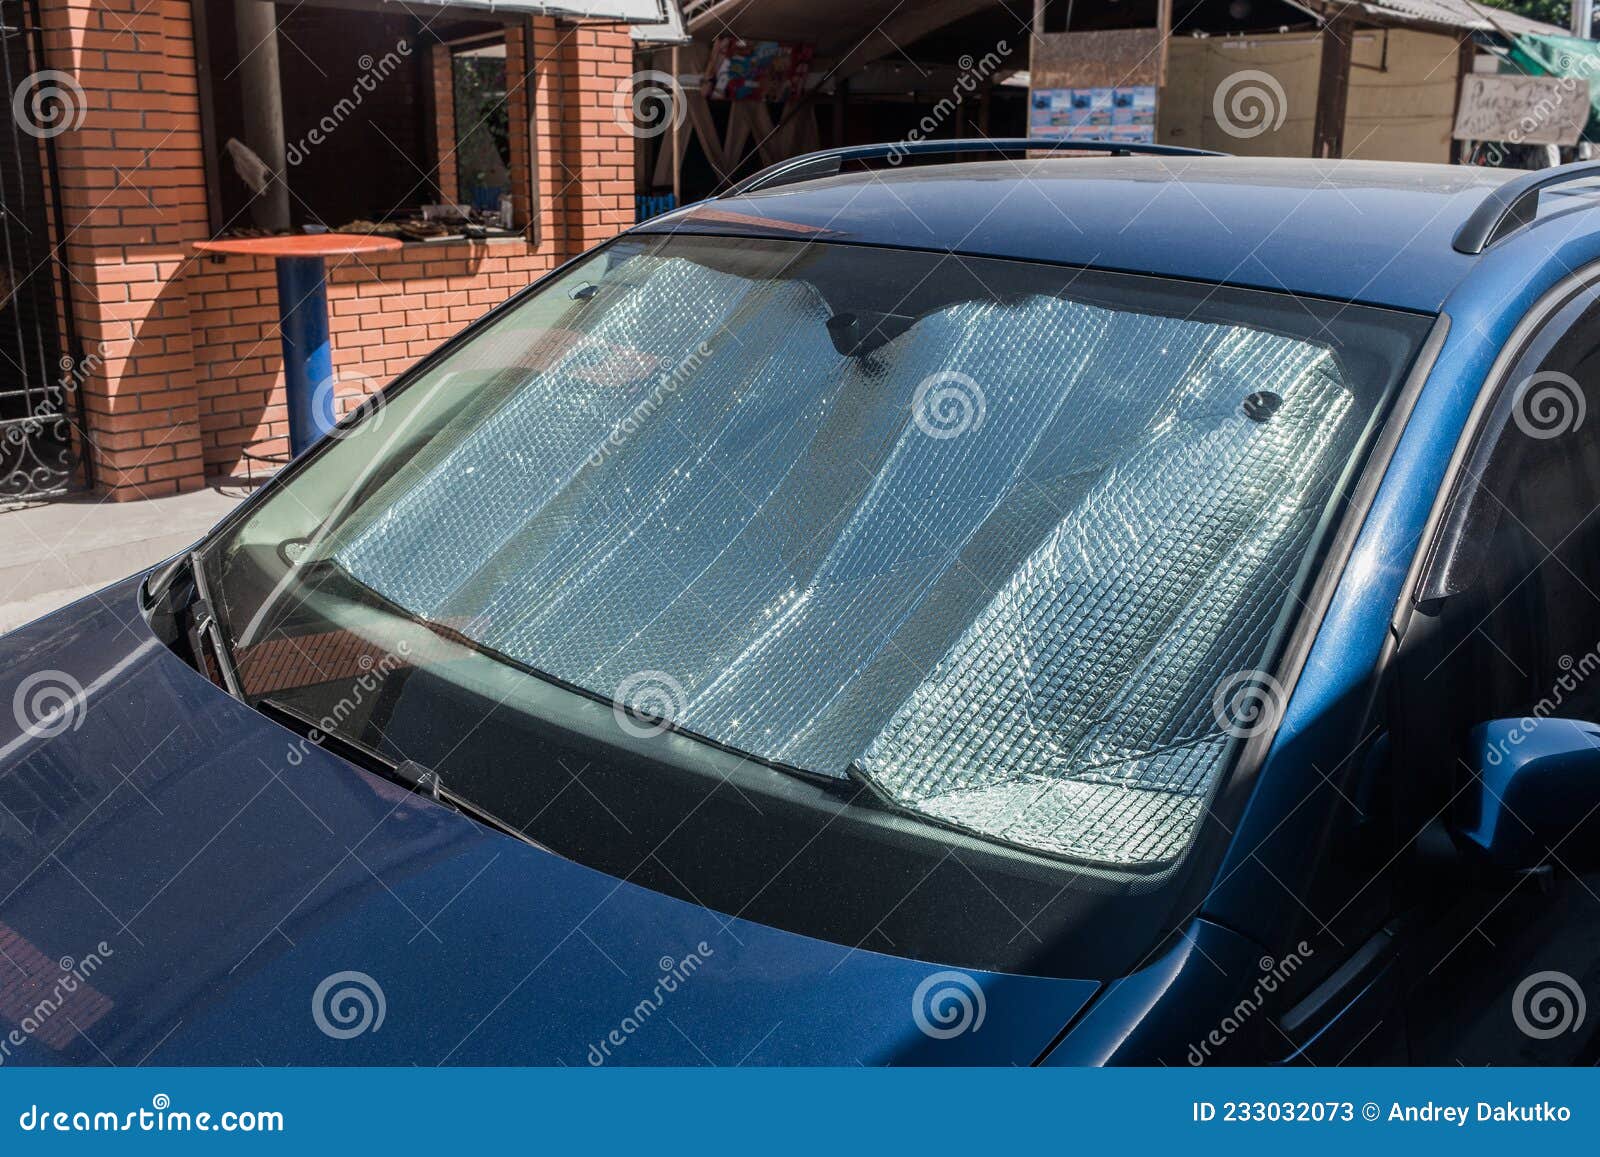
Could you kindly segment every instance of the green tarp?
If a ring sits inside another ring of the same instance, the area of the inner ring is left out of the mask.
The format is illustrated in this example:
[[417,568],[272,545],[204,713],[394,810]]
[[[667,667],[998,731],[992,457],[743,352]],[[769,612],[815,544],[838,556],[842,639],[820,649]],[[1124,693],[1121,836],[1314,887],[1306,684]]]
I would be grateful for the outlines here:
[[1600,140],[1600,42],[1559,35],[1525,35],[1513,37],[1507,59],[1513,70],[1527,75],[1582,78],[1589,80],[1590,118],[1583,135],[1590,141]]

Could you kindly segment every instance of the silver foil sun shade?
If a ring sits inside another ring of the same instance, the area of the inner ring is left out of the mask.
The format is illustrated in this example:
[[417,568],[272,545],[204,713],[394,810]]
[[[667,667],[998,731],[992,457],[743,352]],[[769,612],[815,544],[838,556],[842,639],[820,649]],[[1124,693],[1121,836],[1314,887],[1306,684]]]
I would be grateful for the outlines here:
[[[680,727],[774,762],[842,776],[852,764],[893,801],[944,822],[1030,848],[1118,864],[1158,863],[1182,852],[1229,750],[1210,705],[1219,679],[1258,660],[1333,480],[1358,435],[1352,398],[1324,348],[1244,328],[1115,311],[1051,297],[951,305],[865,357],[841,357],[826,334],[827,307],[803,281],[735,278],[680,259],[636,256],[572,320],[572,340],[556,355],[522,369],[508,350],[503,388],[429,444],[338,537],[335,555],[353,575],[396,602],[545,672],[609,698],[650,672],[651,701]],[[956,387],[956,433],[914,411],[931,380]],[[1243,399],[1265,389],[1282,401],[1260,422],[1242,414]]]

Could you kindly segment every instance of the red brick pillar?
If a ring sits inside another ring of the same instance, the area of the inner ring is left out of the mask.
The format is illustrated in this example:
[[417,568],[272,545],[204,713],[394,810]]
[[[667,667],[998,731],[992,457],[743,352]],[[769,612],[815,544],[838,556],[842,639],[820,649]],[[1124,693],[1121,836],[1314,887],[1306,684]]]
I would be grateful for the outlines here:
[[447,45],[433,45],[431,59],[437,159],[437,179],[442,203],[454,203],[458,198],[458,172],[457,165],[452,52]]
[[570,256],[610,238],[634,222],[634,137],[630,131],[632,99],[633,49],[628,27],[616,24],[560,25],[558,55],[563,81],[562,181],[565,222],[565,256]]
[[83,383],[90,449],[97,487],[119,501],[200,488],[204,479],[187,297],[181,280],[190,243],[207,235],[206,200],[192,32],[186,0],[52,0],[42,6],[46,65],[73,74],[84,91],[86,113],[81,127],[55,138],[66,231],[64,251],[73,279],[73,312],[88,364],[97,368]]

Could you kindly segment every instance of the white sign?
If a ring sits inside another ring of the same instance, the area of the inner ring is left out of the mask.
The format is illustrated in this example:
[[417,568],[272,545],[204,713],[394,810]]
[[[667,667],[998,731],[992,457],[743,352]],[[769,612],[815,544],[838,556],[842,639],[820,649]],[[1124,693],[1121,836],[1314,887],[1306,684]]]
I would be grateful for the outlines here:
[[1581,77],[1540,77],[1505,74],[1470,74],[1463,79],[1453,134],[1454,139],[1542,145],[1571,145],[1576,143],[1590,116],[1589,81]]

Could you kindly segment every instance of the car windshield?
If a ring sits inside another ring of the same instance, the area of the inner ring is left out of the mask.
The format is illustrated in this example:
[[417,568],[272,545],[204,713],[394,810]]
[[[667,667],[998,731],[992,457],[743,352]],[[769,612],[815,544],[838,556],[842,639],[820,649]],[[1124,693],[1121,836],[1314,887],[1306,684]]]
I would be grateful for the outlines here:
[[[1275,690],[1269,671],[1339,494],[1426,328],[1425,318],[1278,295],[1029,263],[842,245],[680,236],[628,236],[520,299],[344,428],[209,550],[211,577],[245,691],[367,750],[437,768],[447,785],[554,849],[612,870],[606,831],[587,831],[548,798],[569,774],[609,811],[673,790],[620,769],[652,740],[667,763],[721,759],[738,777],[805,783],[839,813],[880,812],[940,837],[1119,870],[1158,871],[1182,857],[1227,766]],[[557,722],[575,765],[604,762],[619,807],[574,766],[553,774],[516,740]],[[740,868],[733,850],[670,874],[692,896],[696,879]],[[349,707],[351,679],[377,670],[384,685]],[[575,701],[608,704],[609,731],[581,712]]]

